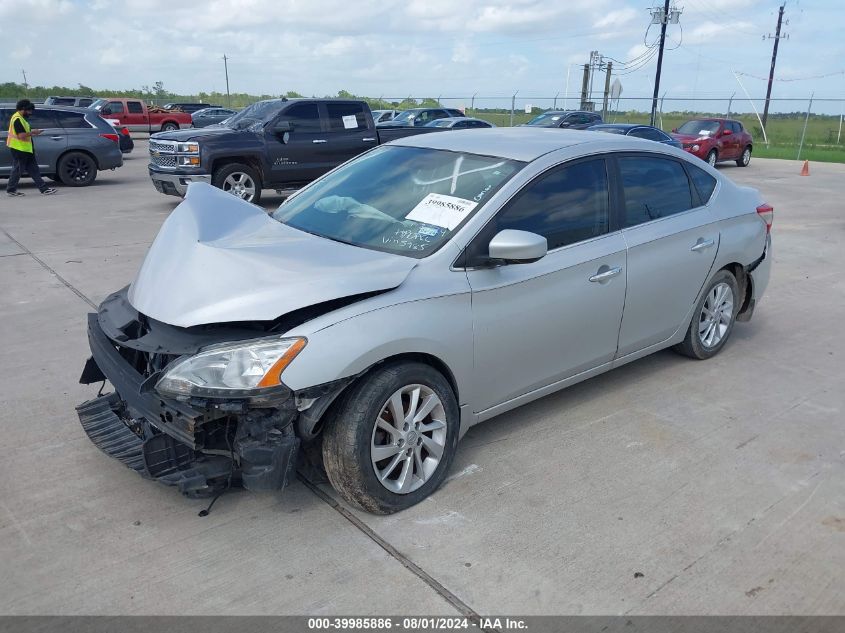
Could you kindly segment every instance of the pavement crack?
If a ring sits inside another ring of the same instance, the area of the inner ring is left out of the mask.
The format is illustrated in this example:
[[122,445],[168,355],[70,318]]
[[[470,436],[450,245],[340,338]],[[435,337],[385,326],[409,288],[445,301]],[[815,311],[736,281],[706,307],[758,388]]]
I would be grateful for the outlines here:
[[300,473],[298,479],[319,498],[342,516],[356,528],[417,577],[483,631],[497,631],[497,629],[481,628],[481,617],[478,613],[419,566],[403,554],[345,507],[340,504],[316,485]]
[[24,252],[20,254],[25,254],[29,256],[71,291],[96,311],[97,307],[95,303],[63,277],[54,269],[36,255],[29,249],[10,234],[4,228],[0,227],[0,231],[10,240],[16,244]]

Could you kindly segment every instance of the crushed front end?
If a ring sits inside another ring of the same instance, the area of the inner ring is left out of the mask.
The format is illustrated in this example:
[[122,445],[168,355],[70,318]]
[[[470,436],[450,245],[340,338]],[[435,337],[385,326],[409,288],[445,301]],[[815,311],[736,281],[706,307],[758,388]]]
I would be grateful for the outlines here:
[[253,490],[279,490],[292,480],[300,442],[294,429],[298,413],[294,394],[280,382],[257,393],[246,389],[200,397],[187,391],[182,395],[167,394],[156,388],[169,369],[209,348],[268,336],[267,328],[258,324],[221,324],[180,329],[146,317],[130,306],[124,289],[105,299],[98,312],[88,316],[88,335],[92,355],[86,363],[79,382],[90,385],[108,380],[115,390],[78,405],[77,410],[83,429],[96,446],[143,476],[177,488],[188,496],[210,496],[234,484]]

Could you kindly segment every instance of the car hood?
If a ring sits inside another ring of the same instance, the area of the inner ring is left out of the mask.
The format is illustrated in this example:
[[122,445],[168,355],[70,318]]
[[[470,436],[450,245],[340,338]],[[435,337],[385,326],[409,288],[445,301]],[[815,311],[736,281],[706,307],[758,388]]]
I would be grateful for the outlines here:
[[169,132],[164,132],[156,133],[150,137],[154,140],[164,140],[185,142],[219,137],[229,134],[243,134],[228,127],[204,127],[202,128],[192,128]]
[[683,143],[685,142],[688,143],[698,141],[710,140],[713,136],[705,135],[693,135],[674,133],[670,133],[670,136],[676,140]]
[[176,208],[162,226],[129,290],[128,298],[132,306],[141,313],[159,321],[181,327],[215,323],[273,320],[292,311],[335,299],[391,289],[400,285],[416,265],[414,259],[340,243],[303,232],[275,221],[260,208],[204,183],[194,183],[189,186],[185,200]]

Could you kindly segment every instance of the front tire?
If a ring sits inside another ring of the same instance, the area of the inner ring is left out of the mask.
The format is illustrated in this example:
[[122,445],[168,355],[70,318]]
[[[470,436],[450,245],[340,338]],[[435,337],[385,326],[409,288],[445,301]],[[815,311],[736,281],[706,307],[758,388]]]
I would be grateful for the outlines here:
[[89,155],[82,152],[69,152],[61,157],[58,163],[56,176],[65,185],[76,187],[87,186],[93,183],[97,175],[97,165],[93,158]]
[[212,181],[213,185],[246,201],[255,204],[259,203],[262,189],[259,174],[251,167],[244,164],[234,163],[222,167],[215,171]]
[[429,365],[413,362],[403,362],[378,368],[351,388],[331,411],[323,437],[323,462],[330,482],[340,495],[354,506],[376,514],[390,514],[412,506],[429,496],[443,481],[455,454],[459,432],[459,409],[451,386],[441,374]]
[[179,129],[179,126],[176,124],[171,122],[167,122],[162,125],[161,130],[163,132],[175,131]]
[[718,160],[718,153],[716,149],[713,149],[707,154],[706,161],[711,167],[715,167]]
[[750,162],[752,150],[751,146],[746,146],[743,151],[739,159],[735,160],[738,167],[747,167]]
[[736,321],[735,317],[741,306],[741,299],[735,277],[728,270],[720,270],[711,280],[696,307],[684,340],[673,348],[678,352],[693,359],[704,360],[716,355],[725,345],[730,336]]

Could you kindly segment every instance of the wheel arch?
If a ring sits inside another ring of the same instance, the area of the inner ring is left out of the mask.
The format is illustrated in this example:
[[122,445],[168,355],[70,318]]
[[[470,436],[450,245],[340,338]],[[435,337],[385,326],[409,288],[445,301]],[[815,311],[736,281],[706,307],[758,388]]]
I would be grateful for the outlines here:
[[751,301],[753,294],[753,279],[748,273],[745,266],[737,262],[732,262],[722,267],[720,270],[725,270],[731,273],[736,279],[741,299],[740,309],[737,313],[737,319],[747,312],[751,305]]
[[[375,362],[361,372],[347,380],[337,381],[342,383],[341,389],[331,390],[323,396],[326,400],[322,403],[316,402],[311,406],[319,408],[315,411],[308,409],[301,413],[297,425],[300,436],[307,440],[313,439],[322,433],[326,419],[332,415],[338,402],[342,401],[342,396],[368,377],[375,371],[383,367],[404,362],[416,362],[430,366],[441,374],[449,384],[454,394],[456,402],[460,408],[460,397],[456,378],[450,367],[440,358],[430,353],[424,352],[405,352],[392,355]],[[303,395],[307,394],[310,390],[302,390]]]
[[261,180],[260,187],[264,188],[266,178],[261,160],[257,157],[252,155],[240,155],[238,156],[227,156],[218,158],[213,160],[210,167],[210,172],[213,176],[216,171],[228,165],[237,164],[244,164],[254,169]]

